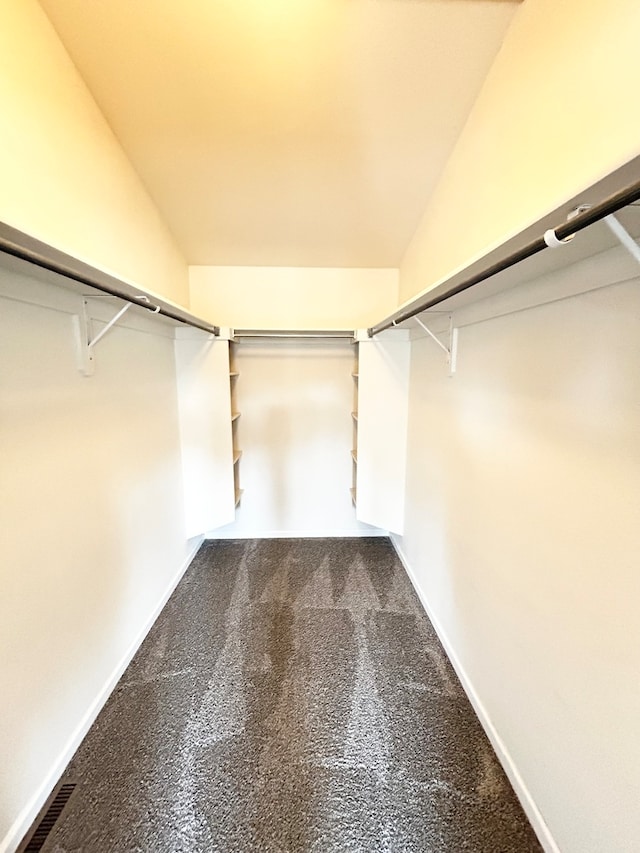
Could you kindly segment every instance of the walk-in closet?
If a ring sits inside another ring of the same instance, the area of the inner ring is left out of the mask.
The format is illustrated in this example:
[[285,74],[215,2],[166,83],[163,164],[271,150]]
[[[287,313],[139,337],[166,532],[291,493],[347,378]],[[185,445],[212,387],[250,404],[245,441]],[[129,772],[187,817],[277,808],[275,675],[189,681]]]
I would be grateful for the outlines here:
[[640,120],[633,106],[640,74],[640,13],[635,2],[513,0],[233,0],[86,4],[77,0],[1,0],[0,41],[0,852],[299,853],[461,853],[629,853],[640,848],[640,740],[638,531],[640,514]]

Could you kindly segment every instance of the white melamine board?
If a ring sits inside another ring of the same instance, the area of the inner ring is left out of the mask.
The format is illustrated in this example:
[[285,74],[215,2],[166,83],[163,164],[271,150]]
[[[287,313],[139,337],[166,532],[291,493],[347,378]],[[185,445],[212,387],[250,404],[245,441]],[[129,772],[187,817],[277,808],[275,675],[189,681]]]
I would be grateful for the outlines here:
[[178,331],[175,344],[180,430],[182,449],[186,537],[197,536],[233,521],[235,513],[234,498],[233,461],[228,341],[217,339],[193,328]]
[[359,346],[357,479],[357,516],[360,521],[400,534],[404,528],[404,514],[410,351],[410,343],[406,332],[391,330],[379,338],[361,342]]

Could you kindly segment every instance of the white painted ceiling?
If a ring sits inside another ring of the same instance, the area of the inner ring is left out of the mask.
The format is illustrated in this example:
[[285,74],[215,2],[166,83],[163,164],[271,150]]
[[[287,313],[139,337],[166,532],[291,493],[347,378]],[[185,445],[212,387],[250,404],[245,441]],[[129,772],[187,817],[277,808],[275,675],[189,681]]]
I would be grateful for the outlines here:
[[191,264],[356,267],[397,267],[481,86],[518,4],[505,0],[97,0],[40,0],[81,74]]

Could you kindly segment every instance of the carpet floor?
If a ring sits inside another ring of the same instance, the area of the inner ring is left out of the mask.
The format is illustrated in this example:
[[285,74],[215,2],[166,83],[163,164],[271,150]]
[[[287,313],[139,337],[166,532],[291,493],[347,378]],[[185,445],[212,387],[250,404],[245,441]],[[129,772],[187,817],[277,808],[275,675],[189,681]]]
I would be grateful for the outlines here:
[[197,851],[289,853],[363,851],[398,853],[527,853],[541,850],[388,539],[223,540],[204,544],[64,774],[62,781],[77,786],[41,849],[47,853],[138,851],[145,853],[190,853]]

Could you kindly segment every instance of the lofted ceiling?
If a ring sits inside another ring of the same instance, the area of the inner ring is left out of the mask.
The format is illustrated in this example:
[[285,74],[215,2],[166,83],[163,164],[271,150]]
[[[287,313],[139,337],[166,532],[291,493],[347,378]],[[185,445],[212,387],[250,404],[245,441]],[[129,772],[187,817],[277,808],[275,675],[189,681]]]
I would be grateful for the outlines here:
[[251,266],[397,267],[518,6],[506,0],[138,0],[39,0],[190,264]]

